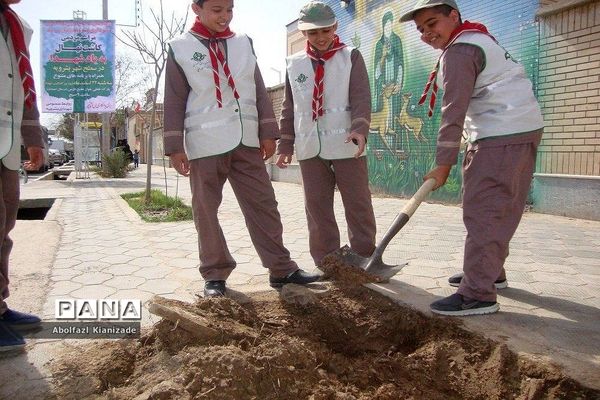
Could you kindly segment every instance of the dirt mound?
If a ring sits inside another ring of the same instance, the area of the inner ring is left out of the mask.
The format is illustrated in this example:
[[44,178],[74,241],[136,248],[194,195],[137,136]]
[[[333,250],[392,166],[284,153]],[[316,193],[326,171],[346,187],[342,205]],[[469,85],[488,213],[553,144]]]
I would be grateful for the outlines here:
[[352,267],[344,263],[341,257],[337,254],[330,254],[323,258],[322,266],[318,268],[324,272],[323,279],[325,280],[330,279],[350,285],[351,284],[377,283],[383,281],[376,276],[372,275],[361,269],[356,267]]
[[170,300],[163,303],[163,307],[176,309],[206,328],[191,332],[184,329],[184,324],[163,319],[137,341],[108,341],[85,347],[52,363],[58,399],[308,399],[315,400],[338,399],[414,399],[528,399],[599,399],[600,392],[585,388],[561,374],[558,368],[519,357],[502,345],[464,330],[453,320],[433,318],[399,305],[364,287],[335,285],[322,292],[312,292],[305,288],[287,285],[281,293],[273,291],[253,295],[248,302],[240,303],[228,298],[200,300],[193,305]]

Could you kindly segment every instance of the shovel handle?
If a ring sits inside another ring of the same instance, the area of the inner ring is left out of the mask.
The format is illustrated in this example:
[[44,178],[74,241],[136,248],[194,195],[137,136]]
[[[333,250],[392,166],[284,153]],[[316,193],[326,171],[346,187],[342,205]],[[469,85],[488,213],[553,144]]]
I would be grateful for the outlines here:
[[409,220],[421,203],[433,189],[436,184],[435,178],[431,178],[426,180],[399,213],[388,230],[384,235],[374,252],[372,258],[380,257],[391,240],[402,228]]
[[419,206],[422,201],[426,198],[436,185],[436,181],[433,177],[424,182],[418,190],[409,201],[403,208],[400,212],[406,214],[410,218],[414,213]]

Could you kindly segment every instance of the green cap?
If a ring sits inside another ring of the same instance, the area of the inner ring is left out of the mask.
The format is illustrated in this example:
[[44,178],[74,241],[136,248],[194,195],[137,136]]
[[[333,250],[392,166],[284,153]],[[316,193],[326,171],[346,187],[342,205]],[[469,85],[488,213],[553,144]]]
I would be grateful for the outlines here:
[[442,5],[447,5],[459,11],[457,4],[454,0],[419,0],[415,5],[411,11],[404,14],[400,17],[400,22],[406,22],[410,21],[414,19],[414,14],[418,11],[424,9]]
[[311,1],[302,8],[298,20],[298,29],[303,31],[308,30],[324,28],[332,26],[337,22],[336,17],[332,9],[325,3],[318,1]]

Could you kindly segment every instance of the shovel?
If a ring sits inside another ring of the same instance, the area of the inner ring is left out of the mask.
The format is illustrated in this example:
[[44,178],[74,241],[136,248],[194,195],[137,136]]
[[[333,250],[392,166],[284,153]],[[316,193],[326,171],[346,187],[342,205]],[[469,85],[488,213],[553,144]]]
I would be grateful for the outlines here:
[[374,276],[381,282],[386,282],[409,263],[403,262],[397,265],[389,265],[384,263],[382,259],[382,255],[389,243],[409,220],[420,204],[434,188],[436,183],[435,179],[431,178],[425,181],[396,217],[392,224],[384,235],[371,256],[367,258],[359,255],[352,251],[350,247],[346,245],[333,253],[340,258],[343,263],[349,266],[361,269],[370,275]]

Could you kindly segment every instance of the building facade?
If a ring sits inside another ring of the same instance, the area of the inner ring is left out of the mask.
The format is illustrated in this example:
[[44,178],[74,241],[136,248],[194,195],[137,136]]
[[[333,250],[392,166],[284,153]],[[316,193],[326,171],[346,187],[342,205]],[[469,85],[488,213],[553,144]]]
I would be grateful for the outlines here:
[[545,132],[538,158],[533,193],[534,209],[547,213],[600,220],[600,1],[568,0],[543,0],[537,13],[540,46],[539,61],[539,78],[538,97],[545,116]]
[[[147,146],[149,134],[151,128],[152,112],[152,96],[153,88],[146,93],[146,99],[143,106],[138,103],[127,110],[127,140],[132,151],[138,149],[141,163],[148,163]],[[152,157],[153,159],[152,164],[164,165],[165,161],[163,139],[163,134],[164,108],[162,103],[156,103],[154,130],[152,137]],[[168,156],[165,162],[169,165]]]

